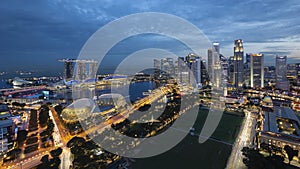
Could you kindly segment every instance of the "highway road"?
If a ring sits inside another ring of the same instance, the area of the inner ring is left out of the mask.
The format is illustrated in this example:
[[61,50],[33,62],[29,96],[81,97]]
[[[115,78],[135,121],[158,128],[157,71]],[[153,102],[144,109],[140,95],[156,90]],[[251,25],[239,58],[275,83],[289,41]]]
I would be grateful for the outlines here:
[[253,117],[251,112],[246,110],[246,112],[245,110],[246,116],[242,125],[242,127],[237,138],[235,143],[228,161],[226,169],[244,169],[248,168],[244,165],[243,160],[244,157],[241,150],[244,147],[252,145],[252,141],[255,136],[255,132],[252,131],[255,130],[256,121]]

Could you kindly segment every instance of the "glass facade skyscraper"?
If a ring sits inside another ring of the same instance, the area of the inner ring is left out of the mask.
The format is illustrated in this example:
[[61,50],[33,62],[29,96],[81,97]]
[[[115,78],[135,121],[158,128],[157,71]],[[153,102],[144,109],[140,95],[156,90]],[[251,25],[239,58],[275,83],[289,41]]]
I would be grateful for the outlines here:
[[250,79],[251,87],[254,88],[260,88],[264,87],[264,55],[262,54],[250,54]]
[[243,86],[244,80],[244,60],[243,56],[244,54],[243,41],[240,39],[236,40],[235,39],[234,48],[234,72],[233,83],[235,88],[241,88]]

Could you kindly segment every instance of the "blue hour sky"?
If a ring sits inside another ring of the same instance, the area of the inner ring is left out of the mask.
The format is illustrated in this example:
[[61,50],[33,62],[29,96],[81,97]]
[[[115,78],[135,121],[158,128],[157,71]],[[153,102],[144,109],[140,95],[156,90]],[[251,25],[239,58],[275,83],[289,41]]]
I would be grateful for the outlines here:
[[[184,18],[195,25],[204,32],[211,41],[220,41],[221,51],[227,57],[233,55],[233,41],[240,38],[243,39],[246,53],[265,53],[266,58],[265,61],[266,65],[271,65],[275,63],[273,59],[275,54],[284,55],[288,56],[290,62],[300,62],[299,58],[300,54],[300,21],[299,17],[300,9],[300,4],[299,0],[249,0],[245,1],[241,0],[237,1],[219,0],[207,0],[201,1],[192,0],[188,1],[160,0],[141,0],[137,1],[121,0],[116,1],[108,0],[42,0],[23,0],[0,1],[0,71],[28,70],[47,71],[61,71],[63,66],[57,60],[63,58],[76,58],[82,46],[92,34],[102,26],[120,17],[131,14],[141,12],[162,12],[172,14]],[[135,39],[127,42],[125,47],[121,45],[111,52],[111,55],[126,56],[132,50],[155,46],[156,42],[151,45],[151,41],[143,41]],[[165,38],[159,47],[172,51],[176,43],[171,41],[166,44]],[[189,52],[183,50],[182,53]]]

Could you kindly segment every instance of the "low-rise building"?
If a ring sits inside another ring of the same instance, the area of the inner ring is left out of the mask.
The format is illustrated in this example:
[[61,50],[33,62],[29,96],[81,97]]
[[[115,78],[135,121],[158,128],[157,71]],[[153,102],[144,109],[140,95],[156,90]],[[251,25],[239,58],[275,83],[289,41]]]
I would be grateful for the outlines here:
[[[300,150],[300,132],[299,125],[300,127],[300,122],[295,113],[291,108],[274,106],[274,112],[263,112],[264,119],[262,124],[263,126],[262,131],[259,132],[259,148],[262,143],[275,146],[277,147],[284,148],[285,145],[289,145],[291,147],[295,150]],[[299,158],[300,157],[300,153],[299,152],[298,157]]]
[[12,147],[13,143],[13,138],[12,140],[13,132],[13,121],[12,121],[10,112],[7,105],[0,105],[0,156],[4,154],[8,149]]

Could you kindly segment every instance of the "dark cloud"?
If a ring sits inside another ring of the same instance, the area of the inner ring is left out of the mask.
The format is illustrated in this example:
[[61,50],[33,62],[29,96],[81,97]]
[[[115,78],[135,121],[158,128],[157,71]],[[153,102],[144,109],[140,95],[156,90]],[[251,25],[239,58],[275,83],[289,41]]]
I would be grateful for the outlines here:
[[[132,13],[149,11],[170,13],[186,19],[194,24],[198,27],[213,41],[217,41],[221,42],[222,50],[226,56],[232,55],[232,48],[233,40],[240,38],[249,43],[248,48],[249,52],[277,52],[281,52],[285,49],[291,51],[285,51],[295,59],[300,52],[297,46],[300,39],[298,36],[294,39],[288,37],[294,37],[300,33],[300,21],[297,16],[300,10],[300,3],[296,0],[283,1],[279,0],[261,0],[235,1],[222,0],[198,1],[194,0],[188,1],[183,0],[175,1],[168,0],[164,1],[156,0],[132,1],[124,0],[115,1],[109,0],[89,0],[85,1],[77,0],[50,0],[46,1],[34,0],[20,1],[14,0],[0,1],[0,56],[5,64],[0,65],[0,70],[15,70],[21,67],[40,70],[56,70],[63,67],[57,62],[57,59],[67,57],[76,57],[85,42],[97,29],[115,19]],[[291,39],[295,42],[291,47]]]

